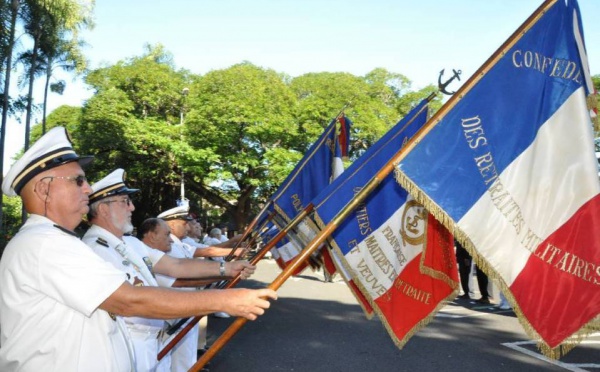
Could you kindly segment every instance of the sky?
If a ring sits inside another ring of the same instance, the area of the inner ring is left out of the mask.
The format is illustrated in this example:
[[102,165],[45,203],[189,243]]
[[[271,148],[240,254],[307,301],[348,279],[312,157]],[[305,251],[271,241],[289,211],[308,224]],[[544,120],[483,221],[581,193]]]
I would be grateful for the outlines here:
[[[461,82],[455,82],[447,88],[455,91],[511,35],[543,1],[539,0],[258,0],[96,0],[94,29],[82,35],[88,45],[84,50],[92,69],[108,65],[143,53],[145,44],[162,44],[174,57],[175,66],[199,74],[203,74],[245,61],[295,77],[310,72],[347,72],[361,76],[379,67],[405,75],[413,82],[412,88],[416,90],[430,84],[436,84],[441,70],[445,69],[444,80],[449,78],[451,69],[462,70]],[[590,67],[592,75],[600,74],[600,0],[579,0]],[[82,81],[64,75],[67,87],[64,95],[49,94],[48,112],[62,105],[81,105],[93,94]],[[9,170],[12,155],[23,147],[24,125],[11,120],[7,127],[7,153],[5,157],[4,174]],[[40,83],[36,88],[38,104],[43,97]],[[42,121],[39,114],[33,121]]]

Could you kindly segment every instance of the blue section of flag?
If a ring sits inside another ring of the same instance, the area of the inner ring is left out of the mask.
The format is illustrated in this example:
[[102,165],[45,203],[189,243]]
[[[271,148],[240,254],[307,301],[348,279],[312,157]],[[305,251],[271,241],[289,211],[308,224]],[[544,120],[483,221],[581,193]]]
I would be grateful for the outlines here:
[[272,223],[274,222],[268,221],[263,228],[263,232],[261,234],[262,241],[266,243],[270,241],[279,233],[279,229]]
[[311,147],[304,157],[298,164],[282,184],[272,198],[275,209],[279,214],[289,222],[292,219],[310,203],[313,198],[324,188],[328,185],[331,179],[333,160],[335,153],[337,139],[336,134],[336,120],[333,120],[328,126],[320,137]]
[[[313,200],[316,216],[324,224],[329,223],[354,196],[358,189],[364,187],[383,166],[400,150],[404,143],[414,135],[422,126],[425,122],[427,117],[427,101],[424,100],[371,147]],[[362,219],[363,211],[360,207],[349,217],[341,223],[331,236],[344,254],[352,248],[349,244],[354,241],[358,243],[390,217],[406,201],[407,193],[396,183],[393,174],[386,178],[378,188],[364,202],[368,211],[368,220]],[[376,198],[376,206],[369,203]]]
[[[400,163],[399,169],[455,221],[460,220],[469,209],[487,190],[494,174],[499,174],[533,143],[539,129],[574,91],[585,83],[577,47],[573,42],[574,34],[572,22],[574,10],[579,14],[576,1],[558,1],[515,45],[508,49],[493,67],[481,79]],[[493,156],[494,169],[484,169],[476,163],[476,156],[485,156],[475,151],[485,144]],[[516,127],[520,135],[513,135]]]

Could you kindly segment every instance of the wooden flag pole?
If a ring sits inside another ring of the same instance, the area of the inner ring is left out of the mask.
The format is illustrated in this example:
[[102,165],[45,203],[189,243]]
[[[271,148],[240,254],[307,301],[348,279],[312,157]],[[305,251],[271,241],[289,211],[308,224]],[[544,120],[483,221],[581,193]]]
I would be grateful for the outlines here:
[[239,246],[243,241],[247,239],[253,229],[258,222],[260,218],[272,203],[272,200],[269,200],[251,222],[245,230],[241,238],[235,245],[229,254],[225,257],[225,261],[230,261],[233,259],[235,252]]
[[[405,147],[395,154],[395,155],[355,196],[319,233],[282,272],[267,288],[277,291],[283,284],[298,268],[303,262],[307,260],[310,256],[337,228],[367,197],[393,170],[400,155],[404,153]],[[247,318],[238,317],[199,359],[189,371],[194,372],[200,371],[214,356],[241,328],[247,322]]]
[[[251,263],[255,264],[272,248],[284,237],[286,236],[287,232],[301,222],[305,217],[311,213],[314,207],[311,203],[305,208],[281,231],[270,241],[265,246],[262,250],[253,257]],[[158,354],[156,359],[160,361],[201,319],[204,316],[195,316]],[[223,289],[233,288],[241,279],[241,275],[237,275],[234,279],[229,282]]]
[[[259,237],[262,241],[261,234],[268,224],[273,219],[274,215],[276,212],[273,211],[266,217],[262,225],[255,229],[256,233],[253,237],[253,235],[250,236],[249,243],[250,246],[255,244]],[[249,256],[248,260],[251,262],[256,262],[254,258],[255,256],[260,254],[261,256],[260,257],[264,256],[265,253],[261,253],[267,245],[263,245],[263,247],[258,250],[258,251],[254,253],[254,256]]]
[[[251,264],[255,265],[282,239],[287,235],[289,231],[295,227],[298,224],[307,216],[311,213],[314,207],[312,204],[310,204],[300,213],[281,231],[263,247],[257,253],[250,262]],[[225,288],[230,288],[234,286],[241,280],[241,276],[237,275],[231,282],[229,282]]]

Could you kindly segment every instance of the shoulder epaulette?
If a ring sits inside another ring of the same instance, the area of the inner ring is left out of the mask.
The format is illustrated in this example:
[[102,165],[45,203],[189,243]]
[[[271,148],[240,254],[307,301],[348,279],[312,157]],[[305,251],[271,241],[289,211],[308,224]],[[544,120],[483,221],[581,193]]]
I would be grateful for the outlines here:
[[109,246],[107,242],[107,241],[102,238],[98,237],[96,241],[96,243],[108,248]]

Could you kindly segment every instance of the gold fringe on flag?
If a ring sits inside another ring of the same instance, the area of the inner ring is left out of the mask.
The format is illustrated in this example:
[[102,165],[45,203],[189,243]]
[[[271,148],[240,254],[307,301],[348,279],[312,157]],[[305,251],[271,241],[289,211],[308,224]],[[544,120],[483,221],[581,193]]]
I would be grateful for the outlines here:
[[[332,260],[334,264],[339,273],[343,270],[348,273],[352,272],[350,266],[346,264],[345,260],[341,260],[339,264],[336,260]],[[366,318],[370,320],[373,318],[373,313],[371,313],[366,309],[361,300],[353,290],[350,291],[357,301],[364,313]],[[335,240],[328,236],[327,243],[331,248],[340,257],[344,256],[340,248]],[[325,225],[316,210],[313,214],[313,219],[316,225],[320,231],[324,229]],[[340,274],[347,286],[349,287],[351,286],[347,279],[344,275]],[[366,295],[365,298],[369,303],[369,304],[373,309],[373,304]],[[364,293],[364,288],[358,287],[358,283],[355,283],[360,291]],[[339,266],[343,266],[340,268]]]

